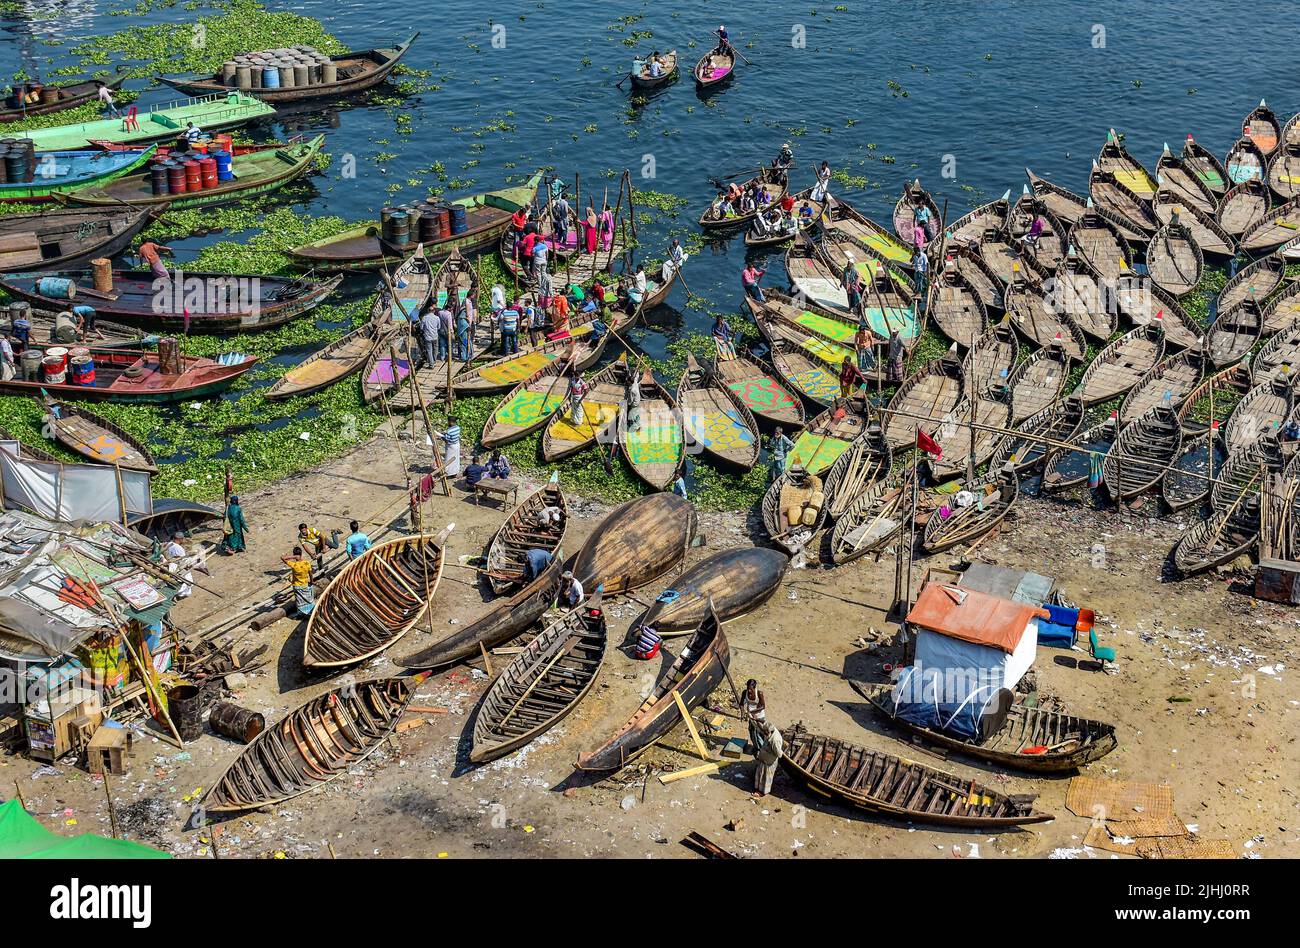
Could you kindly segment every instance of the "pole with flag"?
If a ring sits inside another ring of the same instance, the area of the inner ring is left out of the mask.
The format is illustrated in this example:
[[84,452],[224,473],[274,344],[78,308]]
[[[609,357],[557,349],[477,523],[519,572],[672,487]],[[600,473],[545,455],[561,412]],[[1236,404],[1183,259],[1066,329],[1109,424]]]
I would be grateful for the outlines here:
[[907,552],[907,563],[905,589],[905,606],[910,609],[911,599],[911,583],[914,551],[916,542],[916,522],[919,504],[919,463],[922,452],[932,456],[936,461],[942,459],[942,447],[917,424],[912,481],[912,496],[910,524],[910,540]]

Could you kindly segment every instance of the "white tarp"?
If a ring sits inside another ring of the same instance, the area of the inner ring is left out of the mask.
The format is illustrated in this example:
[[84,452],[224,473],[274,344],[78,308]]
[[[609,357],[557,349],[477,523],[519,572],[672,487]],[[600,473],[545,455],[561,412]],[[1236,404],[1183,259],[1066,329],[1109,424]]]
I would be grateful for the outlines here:
[[929,629],[918,628],[915,649],[915,663],[925,669],[967,676],[981,686],[987,685],[1012,689],[1032,665],[1036,656],[1038,619],[1031,618],[1014,651],[1010,654],[1000,649],[951,637]]
[[122,522],[123,508],[130,514],[153,512],[148,473],[97,465],[63,464],[18,457],[5,450],[0,452],[0,488],[6,508],[23,507],[51,520],[64,521],[82,520]]

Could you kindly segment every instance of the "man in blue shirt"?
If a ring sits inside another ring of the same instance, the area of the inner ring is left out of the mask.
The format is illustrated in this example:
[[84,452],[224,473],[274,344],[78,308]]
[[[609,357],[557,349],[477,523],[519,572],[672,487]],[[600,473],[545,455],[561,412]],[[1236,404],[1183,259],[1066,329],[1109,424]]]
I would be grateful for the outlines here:
[[464,473],[466,485],[472,488],[488,474],[489,467],[481,463],[481,455],[473,455],[471,463],[466,467]]
[[537,578],[544,572],[554,559],[553,554],[540,548],[532,548],[526,551],[525,579],[530,581]]
[[350,559],[355,559],[371,548],[372,543],[368,535],[361,531],[358,521],[352,520],[349,525],[352,532],[346,540],[346,551]]

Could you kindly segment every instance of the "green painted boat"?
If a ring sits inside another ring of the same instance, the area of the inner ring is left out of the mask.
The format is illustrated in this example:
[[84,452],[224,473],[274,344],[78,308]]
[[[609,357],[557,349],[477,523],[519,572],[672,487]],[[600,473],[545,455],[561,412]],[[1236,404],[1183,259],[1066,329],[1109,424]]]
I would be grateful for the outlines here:
[[145,206],[164,205],[170,210],[216,206],[272,192],[310,171],[316,155],[323,145],[325,136],[320,135],[310,141],[257,150],[232,157],[233,179],[219,182],[214,188],[180,194],[154,195],[149,171],[133,174],[101,187],[85,188],[61,197],[70,204],[92,206]]
[[30,203],[49,202],[85,188],[107,184],[135,172],[151,159],[155,151],[155,145],[143,148],[110,153],[92,150],[80,150],[37,152],[35,172],[32,181],[0,184],[0,201]]
[[[495,247],[506,230],[515,211],[534,200],[543,176],[543,172],[538,172],[520,185],[452,200],[448,204],[464,206],[467,210],[467,229],[442,241],[424,241],[425,255],[432,262],[442,261],[455,249],[466,255]],[[293,248],[286,253],[297,265],[330,271],[391,268],[400,264],[408,255],[405,250],[384,244],[380,238],[380,225],[376,222],[357,227],[334,236]]]
[[212,132],[239,126],[253,119],[274,115],[274,107],[252,96],[235,91],[224,94],[192,98],[159,105],[137,113],[134,122],[128,128],[129,117],[104,119],[25,132],[22,137],[33,141],[37,150],[67,150],[89,147],[93,139],[122,144],[139,145],[176,138],[182,134],[189,121],[205,132]]

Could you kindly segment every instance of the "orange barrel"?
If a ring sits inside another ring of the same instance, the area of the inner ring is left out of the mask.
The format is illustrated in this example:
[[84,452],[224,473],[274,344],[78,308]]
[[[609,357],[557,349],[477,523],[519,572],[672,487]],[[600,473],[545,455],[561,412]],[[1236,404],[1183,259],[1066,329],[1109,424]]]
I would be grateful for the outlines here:
[[218,168],[216,159],[212,157],[204,157],[200,162],[202,187],[206,190],[217,187],[218,181]]
[[196,192],[200,190],[202,186],[201,179],[201,168],[199,162],[194,160],[186,160],[182,165],[184,173],[185,185],[185,191],[190,192]]
[[94,289],[101,293],[110,293],[113,288],[113,277],[111,261],[107,258],[95,258],[90,261]]
[[206,155],[208,150],[208,143],[203,141],[200,141],[190,144],[190,150],[201,155]]

